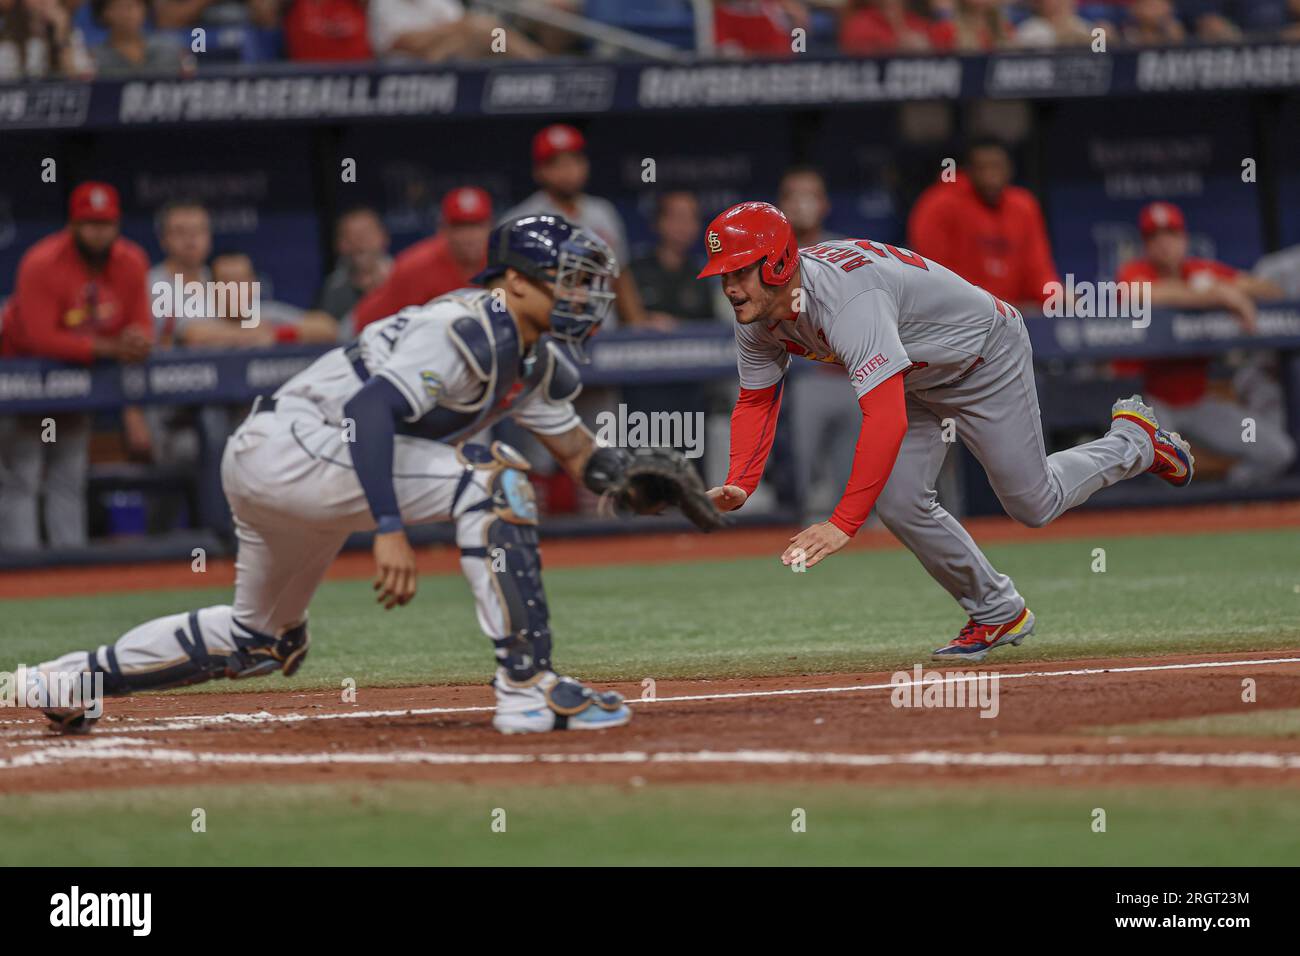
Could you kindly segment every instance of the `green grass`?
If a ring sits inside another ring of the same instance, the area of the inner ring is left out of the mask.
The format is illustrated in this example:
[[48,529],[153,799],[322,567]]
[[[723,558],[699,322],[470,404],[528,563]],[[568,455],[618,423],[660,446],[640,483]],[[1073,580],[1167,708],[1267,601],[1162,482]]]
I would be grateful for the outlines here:
[[[751,555],[724,562],[557,569],[546,574],[556,640],[555,658],[560,668],[594,679],[740,676],[908,667],[957,632],[965,616],[906,551],[845,552],[800,575],[783,568],[775,555]],[[1282,647],[1300,638],[1300,573],[1295,568],[1296,533],[1291,531],[1159,537],[1117,537],[992,546],[987,552],[999,569],[1011,574],[1040,620],[1037,635],[1006,660],[1037,660]],[[491,654],[477,627],[468,588],[458,576],[424,577],[414,604],[388,613],[375,607],[367,581],[328,582],[312,603],[313,656],[298,678],[274,687],[335,687],[347,676],[363,685],[480,682],[491,672]],[[152,617],[231,600],[225,588],[0,602],[5,623],[4,660],[32,664],[69,650],[93,647]],[[261,691],[271,685],[261,680],[237,686],[217,681],[196,691]],[[1093,573],[1094,548],[1105,548],[1106,573]]]
[[1095,728],[1088,732],[1119,736],[1250,736],[1287,738],[1300,737],[1300,709],[1266,710],[1243,704],[1244,711],[1240,713],[1210,715]]
[[[374,782],[363,785],[100,791],[11,797],[0,800],[0,833],[5,833],[3,861],[11,865],[298,865],[719,864],[822,865],[1235,865],[1294,864],[1300,860],[1300,805],[1291,791],[1081,790],[963,788],[878,790],[854,785],[756,787],[680,786],[530,788]],[[206,833],[191,832],[195,807],[206,812]],[[1092,832],[1095,807],[1106,811],[1106,833]],[[795,808],[805,810],[806,832],[792,832]],[[492,830],[493,812],[504,809],[505,833]]]

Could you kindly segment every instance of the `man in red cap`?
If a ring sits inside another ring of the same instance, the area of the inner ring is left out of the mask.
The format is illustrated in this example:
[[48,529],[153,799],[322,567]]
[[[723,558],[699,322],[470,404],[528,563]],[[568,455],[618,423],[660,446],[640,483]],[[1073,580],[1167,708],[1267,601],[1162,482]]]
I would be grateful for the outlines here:
[[356,332],[369,324],[392,315],[408,306],[421,304],[452,291],[471,285],[471,277],[484,267],[486,260],[487,237],[492,227],[492,202],[487,192],[475,186],[464,186],[452,190],[444,196],[441,205],[441,226],[435,235],[414,244],[399,255],[386,281],[361,299],[352,314]]
[[[148,261],[143,249],[120,235],[120,202],[115,188],[103,183],[85,182],[72,191],[68,228],[38,241],[25,253],[18,267],[14,293],[6,307],[0,353],[7,357],[38,357],[85,365],[97,359],[138,363],[149,355],[153,329],[146,283]],[[39,548],[37,505],[44,470],[46,532],[51,545],[62,547],[82,546],[86,539],[85,483],[91,420],[87,414],[59,414],[48,429],[45,415],[20,416],[0,424],[0,547],[19,550]],[[128,446],[132,451],[147,452],[150,434],[140,409],[127,408],[123,417]]]
[[[532,215],[559,215],[597,235],[610,246],[621,265],[629,262],[626,232],[621,216],[610,201],[584,193],[590,172],[585,139],[580,131],[568,124],[552,124],[539,131],[532,140],[533,177],[540,188],[508,212],[501,221]],[[616,302],[615,314],[603,324],[607,328],[620,324],[630,326],[647,324],[645,310],[631,270],[623,268],[614,283]]]
[[[1248,408],[1208,393],[1209,356],[1116,363],[1121,371],[1144,377],[1143,392],[1157,412],[1160,421],[1206,447],[1237,460],[1226,476],[1231,483],[1247,485],[1264,482],[1286,471],[1296,456],[1295,444],[1278,422],[1252,415]],[[1190,257],[1185,218],[1179,206],[1166,202],[1154,202],[1141,209],[1138,221],[1147,256],[1127,262],[1116,275],[1118,283],[1145,282],[1150,284],[1150,304],[1155,308],[1227,310],[1249,334],[1255,331],[1257,299],[1280,299],[1283,291],[1275,285],[1218,261]],[[1253,440],[1243,440],[1243,418],[1255,417]]]

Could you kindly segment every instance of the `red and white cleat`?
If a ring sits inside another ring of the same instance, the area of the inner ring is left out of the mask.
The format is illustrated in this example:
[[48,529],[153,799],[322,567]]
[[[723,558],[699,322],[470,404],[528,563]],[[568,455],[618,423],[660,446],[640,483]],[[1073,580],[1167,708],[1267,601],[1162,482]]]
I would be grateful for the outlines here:
[[933,652],[931,660],[948,661],[958,660],[975,663],[982,662],[992,649],[1009,644],[1018,646],[1024,639],[1032,634],[1036,618],[1027,607],[1014,620],[1001,624],[981,624],[970,619],[953,641]]
[[1160,428],[1151,407],[1143,402],[1139,394],[1126,399],[1117,400],[1112,408],[1112,421],[1126,421],[1137,425],[1149,436],[1154,452],[1153,464],[1146,470],[1176,487],[1183,487],[1190,483],[1194,474],[1194,459],[1188,442],[1175,432],[1168,432]]

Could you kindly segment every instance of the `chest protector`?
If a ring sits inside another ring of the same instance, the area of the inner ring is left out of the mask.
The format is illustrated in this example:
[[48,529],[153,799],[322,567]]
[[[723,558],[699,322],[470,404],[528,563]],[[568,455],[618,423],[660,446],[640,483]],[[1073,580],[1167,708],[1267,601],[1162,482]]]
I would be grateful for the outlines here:
[[452,343],[469,369],[482,385],[480,393],[472,401],[461,403],[440,395],[438,406],[415,422],[398,424],[397,433],[455,444],[500,420],[527,399],[540,392],[541,400],[556,403],[573,400],[581,390],[581,379],[577,368],[554,341],[544,334],[529,356],[521,355],[517,329],[509,313],[490,308],[490,296],[482,294],[465,298],[468,314],[454,321],[449,332]]

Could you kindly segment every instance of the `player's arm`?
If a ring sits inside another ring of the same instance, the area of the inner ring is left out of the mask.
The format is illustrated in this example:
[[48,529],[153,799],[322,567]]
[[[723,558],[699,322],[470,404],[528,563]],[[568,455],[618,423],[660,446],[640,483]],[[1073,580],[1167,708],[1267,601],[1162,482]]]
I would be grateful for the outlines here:
[[1254,332],[1257,311],[1253,298],[1231,282],[1214,282],[1203,286],[1195,286],[1181,279],[1161,279],[1149,283],[1149,303],[1152,308],[1219,309],[1231,312],[1247,332]]
[[784,377],[771,386],[759,389],[741,388],[732,414],[728,475],[723,485],[709,490],[708,495],[718,510],[725,512],[739,509],[758,486],[773,445],[780,409],[784,383]]
[[905,371],[899,371],[858,399],[862,417],[851,474],[839,503],[828,521],[814,525],[793,537],[782,557],[783,564],[789,565],[801,559],[808,568],[842,548],[860,529],[890,477],[907,428],[907,421],[903,382]]
[[723,485],[711,489],[706,493],[717,509],[726,512],[740,508],[754,491],[762,477],[773,444],[780,408],[785,376],[790,360],[789,355],[775,343],[767,340],[751,326],[735,327],[738,373],[740,384],[739,394],[732,413],[728,475]]
[[1274,282],[1242,271],[1233,278],[1232,284],[1238,289],[1256,300],[1275,301],[1282,299],[1285,294],[1283,289]]
[[417,572],[415,555],[404,531],[393,479],[393,469],[396,421],[413,416],[410,402],[388,378],[376,374],[344,405],[344,415],[353,425],[352,462],[376,525],[373,549],[376,565],[374,588],[378,593],[377,600],[387,609],[408,603],[415,595]]
[[794,537],[781,558],[786,565],[802,560],[809,567],[842,548],[861,527],[889,477],[907,426],[903,382],[910,361],[899,336],[897,300],[886,287],[867,288],[848,300],[824,327],[828,343],[843,363],[855,391],[862,414],[852,473],[837,507],[828,521],[815,524]]
[[595,437],[585,425],[580,423],[568,430],[557,434],[534,433],[536,437],[552,456],[576,482],[585,483],[585,469],[597,447]]

